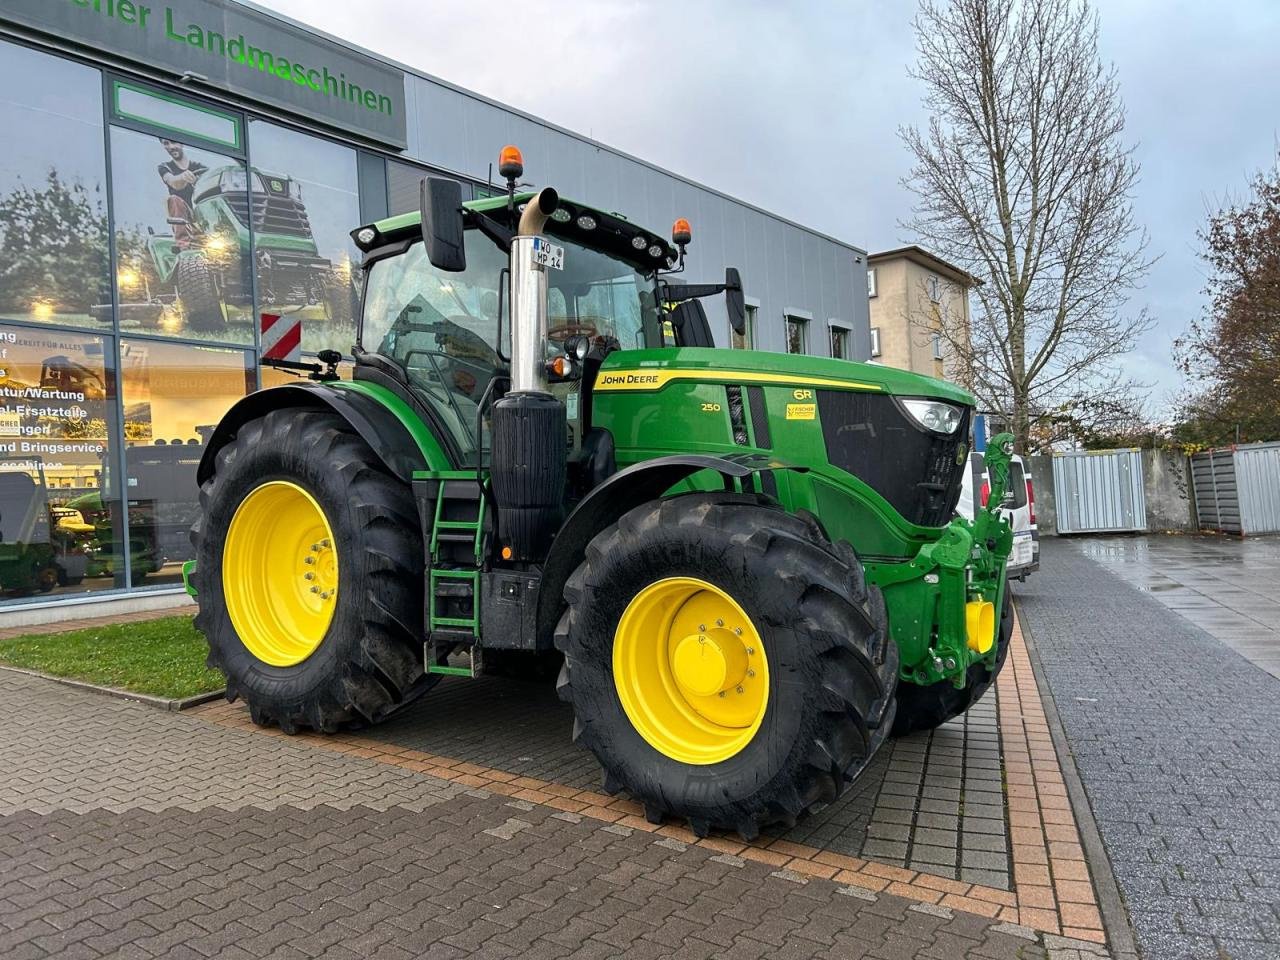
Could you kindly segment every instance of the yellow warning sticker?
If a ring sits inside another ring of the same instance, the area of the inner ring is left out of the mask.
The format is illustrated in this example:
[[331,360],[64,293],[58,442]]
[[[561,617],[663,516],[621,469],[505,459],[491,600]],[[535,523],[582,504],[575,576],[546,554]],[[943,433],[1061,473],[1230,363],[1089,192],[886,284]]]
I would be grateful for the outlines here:
[[786,420],[814,420],[816,416],[816,404],[812,403],[789,403],[786,407]]

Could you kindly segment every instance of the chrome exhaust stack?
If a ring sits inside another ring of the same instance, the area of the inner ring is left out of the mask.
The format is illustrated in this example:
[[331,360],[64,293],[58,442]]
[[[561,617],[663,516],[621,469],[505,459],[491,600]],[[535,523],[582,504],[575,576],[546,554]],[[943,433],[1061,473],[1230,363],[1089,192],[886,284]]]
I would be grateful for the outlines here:
[[545,363],[548,334],[548,267],[539,259],[539,248],[546,242],[541,235],[547,221],[559,206],[559,196],[553,188],[545,188],[527,203],[519,221],[518,230],[511,247],[511,393],[548,393],[548,385]]

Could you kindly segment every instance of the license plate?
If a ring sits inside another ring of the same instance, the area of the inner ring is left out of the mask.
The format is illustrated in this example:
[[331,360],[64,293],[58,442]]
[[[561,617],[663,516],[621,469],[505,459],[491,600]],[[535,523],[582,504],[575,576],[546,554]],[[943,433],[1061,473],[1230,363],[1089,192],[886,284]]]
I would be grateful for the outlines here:
[[562,270],[564,262],[564,248],[549,242],[543,238],[535,238],[533,244],[533,262],[551,269]]

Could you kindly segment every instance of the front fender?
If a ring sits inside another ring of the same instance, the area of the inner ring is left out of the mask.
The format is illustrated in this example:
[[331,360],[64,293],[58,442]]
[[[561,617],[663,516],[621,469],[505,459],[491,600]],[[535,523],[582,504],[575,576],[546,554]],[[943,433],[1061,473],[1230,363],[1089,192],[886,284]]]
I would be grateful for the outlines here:
[[293,407],[330,410],[342,418],[371,448],[389,472],[408,481],[415,470],[442,469],[440,464],[429,463],[427,455],[395,413],[371,396],[317,382],[307,381],[264,389],[248,395],[231,407],[216,427],[206,447],[197,471],[197,483],[201,485],[212,475],[219,450],[233,439],[243,425],[276,409]]
[[735,483],[754,475],[779,470],[807,472],[808,468],[760,455],[745,455],[725,457],[699,454],[680,454],[647,460],[616,473],[594,488],[577,504],[556,535],[544,565],[538,600],[537,633],[539,648],[548,648],[563,607],[563,588],[574,570],[582,563],[587,545],[596,534],[617,521],[633,507],[660,497],[675,485],[704,470],[715,470],[724,478],[726,489],[733,489]]

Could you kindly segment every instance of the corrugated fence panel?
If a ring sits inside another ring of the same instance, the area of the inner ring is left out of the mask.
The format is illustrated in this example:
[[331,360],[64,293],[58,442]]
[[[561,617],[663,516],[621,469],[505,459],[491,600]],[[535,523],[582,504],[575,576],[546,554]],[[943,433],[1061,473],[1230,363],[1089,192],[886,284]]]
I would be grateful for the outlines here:
[[1246,534],[1280,533],[1280,442],[1238,446],[1234,452],[1234,465],[1241,531]]
[[1133,532],[1146,530],[1146,513],[1141,452],[1136,449],[1058,453],[1052,455],[1058,531],[1063,534],[1101,532]]
[[1191,468],[1196,507],[1200,529],[1234,533],[1242,533],[1240,505],[1238,495],[1233,451],[1229,449],[1198,452],[1191,457]]

